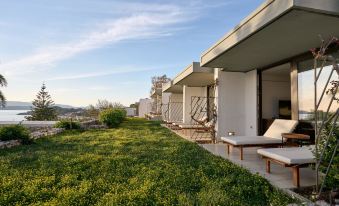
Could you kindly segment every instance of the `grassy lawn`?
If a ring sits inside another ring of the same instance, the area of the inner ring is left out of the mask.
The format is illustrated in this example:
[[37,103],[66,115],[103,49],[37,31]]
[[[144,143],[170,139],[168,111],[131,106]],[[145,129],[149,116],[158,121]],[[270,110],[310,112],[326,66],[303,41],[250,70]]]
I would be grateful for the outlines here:
[[53,137],[38,140],[32,145],[0,150],[0,205],[126,205],[285,205],[292,201],[289,197],[276,190],[264,179],[209,153],[194,143],[187,142],[156,123],[148,122],[138,119],[129,119],[117,129],[80,132],[79,131],[69,132]]

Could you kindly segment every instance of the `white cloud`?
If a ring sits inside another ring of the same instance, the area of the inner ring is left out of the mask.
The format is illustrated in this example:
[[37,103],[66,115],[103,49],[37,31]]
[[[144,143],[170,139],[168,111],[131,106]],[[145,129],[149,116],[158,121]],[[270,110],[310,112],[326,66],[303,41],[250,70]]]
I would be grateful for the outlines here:
[[148,69],[142,68],[138,68],[140,69],[111,69],[111,71],[95,72],[86,73],[76,74],[69,74],[66,76],[52,77],[54,78],[46,79],[51,81],[58,80],[70,80],[81,79],[97,77],[108,76],[108,75],[121,74],[134,72],[147,71],[154,70],[151,68],[146,68]]
[[[53,92],[58,93],[74,93],[79,92],[84,90],[81,88],[71,88],[67,87],[69,88],[58,88],[53,90]],[[113,89],[111,87],[103,86],[92,86],[94,87],[89,87],[85,89],[88,91],[97,91],[95,92],[104,91],[108,91]]]
[[[170,34],[170,26],[191,19],[180,8],[172,5],[163,5],[147,7],[145,6],[140,8],[146,10],[137,14],[130,14],[130,16],[120,18],[106,22],[99,26],[96,31],[87,34],[79,38],[79,40],[62,44],[49,46],[41,48],[33,54],[11,61],[0,64],[0,72],[8,76],[15,76],[43,70],[50,68],[59,62],[91,50],[100,48],[126,40],[153,38],[161,36],[165,36]],[[75,76],[72,78],[85,78],[86,74]],[[87,75],[92,76],[96,74],[87,74]]]

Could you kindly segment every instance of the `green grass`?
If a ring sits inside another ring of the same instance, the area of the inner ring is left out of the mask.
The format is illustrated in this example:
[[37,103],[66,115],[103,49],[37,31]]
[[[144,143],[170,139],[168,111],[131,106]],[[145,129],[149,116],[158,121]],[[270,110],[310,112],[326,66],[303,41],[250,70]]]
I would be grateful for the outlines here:
[[0,205],[134,205],[271,205],[284,205],[294,201],[284,194],[274,189],[266,180],[243,169],[227,161],[212,155],[197,145],[182,139],[155,122],[149,122],[139,119],[129,119],[116,129],[112,129],[82,132],[78,131],[68,132],[52,137],[38,140],[35,144],[8,149],[0,150]]

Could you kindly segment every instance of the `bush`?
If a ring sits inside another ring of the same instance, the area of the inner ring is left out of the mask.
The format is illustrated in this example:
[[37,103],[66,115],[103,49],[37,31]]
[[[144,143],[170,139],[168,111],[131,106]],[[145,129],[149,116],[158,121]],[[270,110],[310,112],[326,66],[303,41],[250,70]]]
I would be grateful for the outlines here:
[[111,128],[117,127],[126,117],[126,111],[123,109],[106,109],[102,111],[101,111],[99,115],[99,120],[107,126]]
[[31,143],[30,134],[27,128],[26,128],[21,125],[12,125],[10,126],[1,127],[0,130],[0,140],[4,141],[13,140],[19,140],[23,143],[21,144],[27,144]]
[[62,128],[66,130],[76,129],[80,129],[81,127],[80,123],[78,121],[64,120],[60,120],[60,121],[56,123],[55,127],[58,128]]
[[[334,124],[333,122],[330,124],[325,125],[322,135],[320,135],[318,142],[318,146],[319,150],[317,155],[315,150],[313,151],[315,155],[319,158],[320,156],[321,151],[322,151],[326,148],[323,157],[322,165],[321,163],[319,169],[324,175],[331,160],[332,156],[334,152],[337,154],[339,153],[339,148],[336,149],[336,145],[338,144],[339,128],[338,126],[335,126],[333,130],[332,136],[329,137],[329,141],[327,147],[326,147],[327,137],[330,133],[333,125]],[[328,189],[338,189],[339,183],[339,156],[335,155],[331,165],[326,179],[325,180],[325,187]]]

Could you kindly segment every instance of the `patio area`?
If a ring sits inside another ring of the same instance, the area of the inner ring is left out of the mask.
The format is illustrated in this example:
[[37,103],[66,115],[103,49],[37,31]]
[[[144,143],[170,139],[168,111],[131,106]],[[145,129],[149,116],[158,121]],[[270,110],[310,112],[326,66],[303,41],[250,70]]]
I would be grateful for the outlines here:
[[[200,146],[217,156],[219,156],[230,161],[235,164],[243,167],[247,169],[254,174],[258,174],[263,177],[267,179],[271,184],[279,188],[286,189],[296,188],[295,187],[292,182],[292,173],[291,168],[286,168],[274,163],[271,164],[271,173],[266,173],[266,166],[265,162],[260,155],[257,154],[257,148],[248,148],[244,149],[244,160],[240,161],[239,155],[240,151],[237,149],[231,148],[230,155],[227,155],[226,146],[225,144],[220,143],[218,144],[200,144]],[[301,187],[311,186],[315,185],[315,171],[308,167],[306,168],[300,168],[300,183]]]
[[210,132],[202,131],[191,129],[181,129],[177,126],[173,126],[171,123],[170,126],[167,124],[162,124],[160,125],[170,130],[179,136],[191,142],[194,142],[200,144],[211,144],[213,141]]

